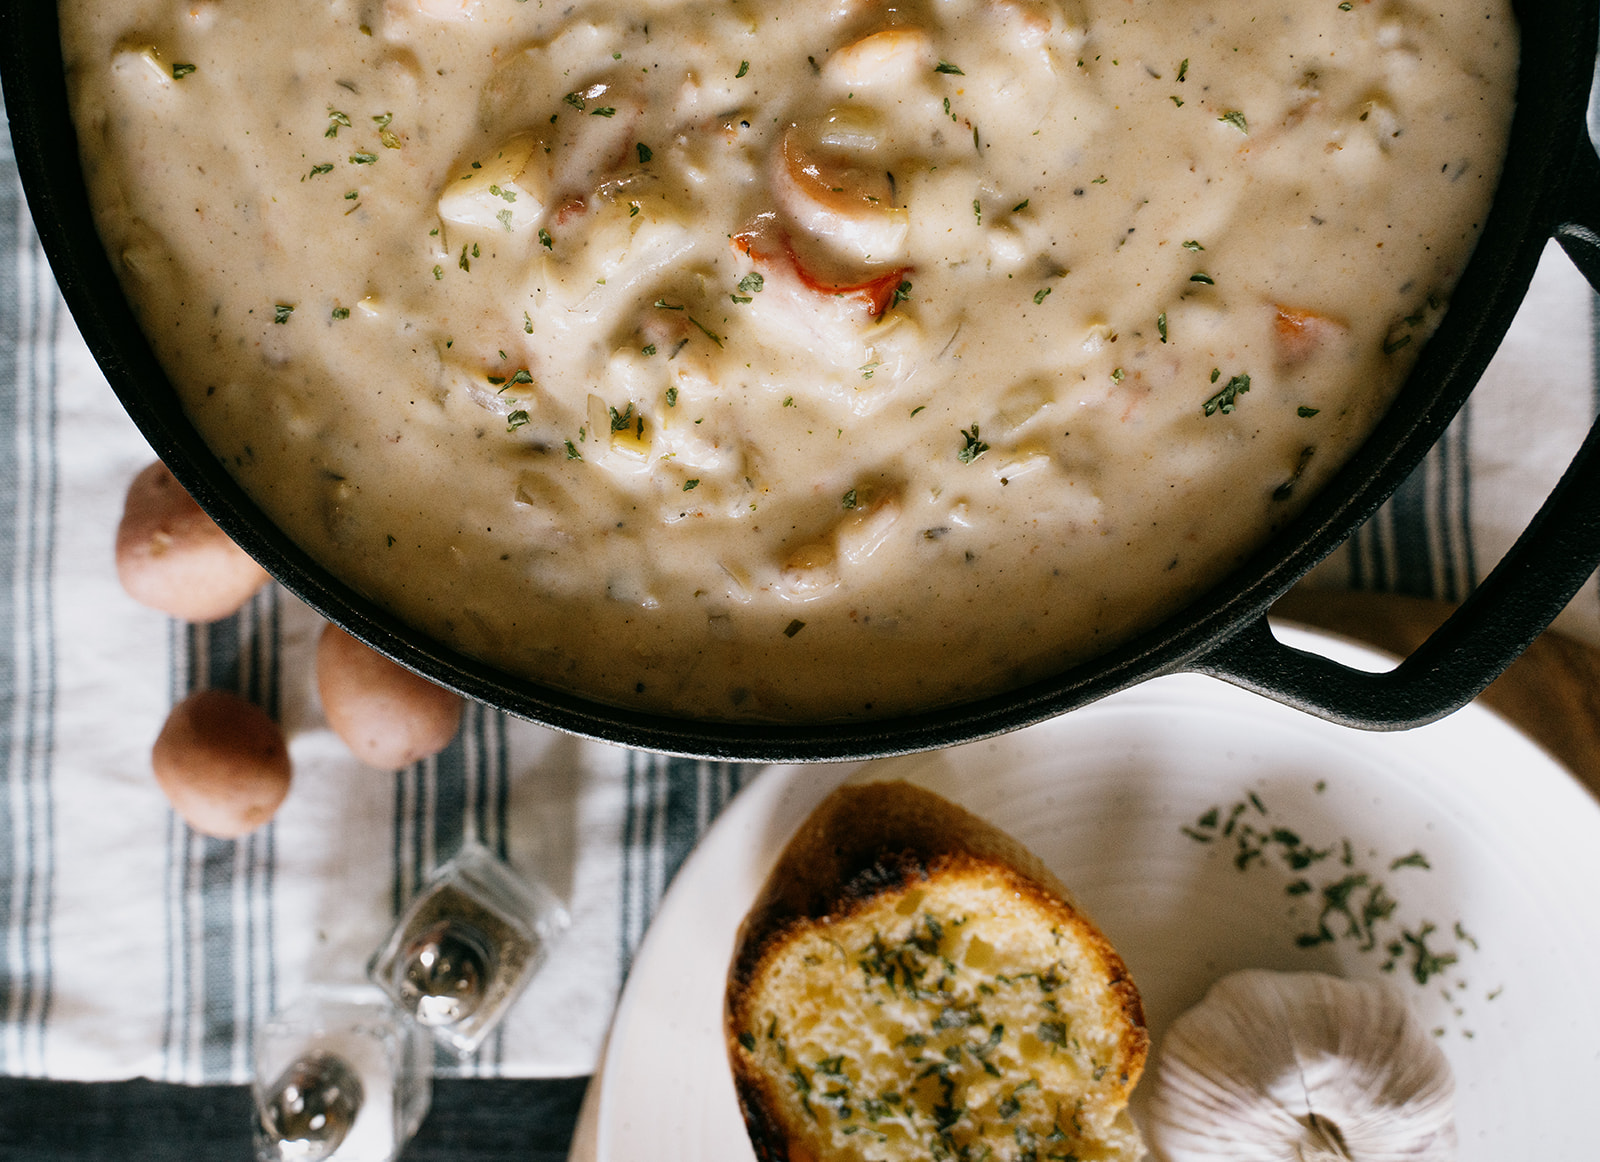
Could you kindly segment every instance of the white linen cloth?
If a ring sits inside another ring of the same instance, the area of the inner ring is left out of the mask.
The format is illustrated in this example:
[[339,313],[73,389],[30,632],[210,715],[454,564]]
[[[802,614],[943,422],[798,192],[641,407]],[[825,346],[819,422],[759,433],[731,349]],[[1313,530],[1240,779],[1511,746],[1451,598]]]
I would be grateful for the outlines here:
[[[253,1029],[313,982],[359,981],[367,958],[428,871],[473,835],[501,852],[518,872],[543,879],[568,903],[574,926],[502,1029],[461,1072],[505,1076],[572,1076],[593,1070],[629,959],[673,870],[754,768],[677,760],[581,741],[472,706],[457,741],[438,758],[398,772],[362,768],[324,725],[311,666],[320,618],[273,586],[237,616],[209,627],[184,626],[132,603],[117,586],[111,553],[126,484],[153,456],[105,383],[66,312],[31,229],[7,135],[0,135],[0,1074],[80,1079],[153,1078],[186,1082],[247,1080]],[[1459,598],[1499,558],[1563,468],[1596,413],[1596,298],[1553,246],[1504,349],[1450,432],[1391,504],[1314,573],[1313,582]],[[206,685],[239,690],[276,714],[290,735],[295,783],[275,822],[243,841],[206,840],[177,822],[151,777],[148,751],[173,701]],[[1558,623],[1564,630],[1600,644],[1600,595],[1592,580]]]

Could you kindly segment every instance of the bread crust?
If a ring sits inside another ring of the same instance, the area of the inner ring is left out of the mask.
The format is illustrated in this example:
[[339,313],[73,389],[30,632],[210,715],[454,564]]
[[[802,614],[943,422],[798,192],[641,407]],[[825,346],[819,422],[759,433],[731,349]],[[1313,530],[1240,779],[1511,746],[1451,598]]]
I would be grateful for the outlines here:
[[1120,956],[1059,880],[1031,851],[996,827],[930,791],[899,781],[844,786],[835,791],[809,816],[785,848],[739,930],[729,970],[724,1029],[739,1105],[757,1157],[762,1162],[817,1162],[806,1148],[786,1134],[776,1092],[739,1041],[739,1031],[749,1026],[756,984],[768,962],[781,955],[790,939],[818,924],[838,923],[882,897],[949,874],[979,869],[1005,880],[1009,888],[1043,908],[1101,968],[1099,976],[1116,1000],[1123,1021],[1117,1054],[1131,1066],[1123,1076],[1124,1099],[1139,1079],[1149,1046],[1141,998]]

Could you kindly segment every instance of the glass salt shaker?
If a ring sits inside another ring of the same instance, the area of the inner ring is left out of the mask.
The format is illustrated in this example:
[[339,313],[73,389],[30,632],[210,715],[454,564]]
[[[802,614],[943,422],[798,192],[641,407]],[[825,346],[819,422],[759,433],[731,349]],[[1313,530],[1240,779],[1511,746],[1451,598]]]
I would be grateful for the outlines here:
[[254,1137],[256,1162],[392,1162],[420,1124],[431,1100],[431,1044],[425,1032],[395,1012],[387,999],[369,988],[314,991],[270,1019],[257,1031],[252,1094],[257,1114]]
[[404,912],[368,967],[369,976],[397,1005],[461,1057],[473,1052],[513,1003],[545,959],[549,946],[569,924],[568,913],[544,885],[520,878],[481,844],[470,842],[437,870]]

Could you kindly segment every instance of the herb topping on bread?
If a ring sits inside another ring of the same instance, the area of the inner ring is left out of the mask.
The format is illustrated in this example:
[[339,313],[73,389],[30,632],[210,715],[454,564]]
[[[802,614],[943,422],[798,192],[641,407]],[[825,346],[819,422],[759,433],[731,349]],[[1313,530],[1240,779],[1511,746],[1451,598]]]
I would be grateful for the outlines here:
[[1143,1149],[1125,1107],[1144,1065],[1148,1042],[1138,993],[1115,951],[1039,860],[997,829],[936,795],[903,782],[842,787],[818,808],[786,849],[740,931],[728,982],[726,1029],[736,1088],[755,1151],[764,1162],[947,1159],[969,1162],[1090,1162],[1140,1158]]

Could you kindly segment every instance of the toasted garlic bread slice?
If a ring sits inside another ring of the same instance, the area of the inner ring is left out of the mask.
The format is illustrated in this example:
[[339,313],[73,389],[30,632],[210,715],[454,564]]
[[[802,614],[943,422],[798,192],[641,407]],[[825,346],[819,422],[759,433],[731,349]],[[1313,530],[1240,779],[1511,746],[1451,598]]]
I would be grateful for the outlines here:
[[728,979],[726,1033],[739,1101],[757,1156],[765,1162],[956,1160],[975,1162],[1138,1159],[1144,1150],[1126,1109],[1143,1067],[1148,1045],[1139,995],[1117,953],[1044,865],[1007,835],[935,794],[902,782],[843,787],[822,803],[787,847],[740,930]]

